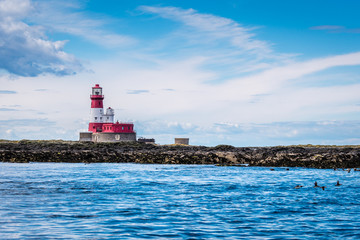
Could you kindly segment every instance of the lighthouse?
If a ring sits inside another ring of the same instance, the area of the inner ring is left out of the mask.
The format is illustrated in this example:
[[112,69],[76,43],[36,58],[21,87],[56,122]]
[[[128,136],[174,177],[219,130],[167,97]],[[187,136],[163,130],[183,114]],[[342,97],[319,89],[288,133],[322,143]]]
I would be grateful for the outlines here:
[[92,89],[90,97],[91,101],[90,118],[88,129],[88,132],[80,132],[80,141],[108,142],[129,141],[136,141],[136,133],[134,130],[134,124],[132,123],[118,122],[114,123],[114,110],[109,106],[104,114],[103,103],[104,97],[102,89],[98,83]]
[[103,103],[104,95],[102,95],[102,88],[98,85],[100,84],[96,84],[92,89],[92,93],[90,96],[91,102],[90,119],[88,132],[100,132],[102,131],[103,121]]

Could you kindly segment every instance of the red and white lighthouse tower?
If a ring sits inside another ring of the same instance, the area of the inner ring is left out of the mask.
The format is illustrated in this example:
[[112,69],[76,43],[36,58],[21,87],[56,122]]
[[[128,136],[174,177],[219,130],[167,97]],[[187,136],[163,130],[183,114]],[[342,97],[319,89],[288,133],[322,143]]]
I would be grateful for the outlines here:
[[100,84],[96,84],[92,89],[92,94],[90,95],[91,101],[90,121],[89,124],[89,132],[101,132],[104,121],[103,120],[103,103],[104,95],[102,95],[102,88],[98,85]]
[[122,133],[135,134],[134,127],[134,123],[120,123],[118,122],[114,123],[114,110],[110,107],[106,109],[106,113],[104,115],[103,106],[103,102],[104,96],[102,92],[102,88],[97,83],[92,89],[92,94],[90,95],[91,103],[90,119],[88,132],[96,133]]

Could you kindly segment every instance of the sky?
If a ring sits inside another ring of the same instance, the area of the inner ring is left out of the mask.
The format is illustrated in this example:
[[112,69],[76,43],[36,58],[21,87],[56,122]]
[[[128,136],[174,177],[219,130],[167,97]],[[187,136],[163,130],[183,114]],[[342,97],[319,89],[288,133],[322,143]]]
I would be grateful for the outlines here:
[[115,119],[121,122],[134,122],[138,137],[154,138],[158,144],[172,144],[175,137],[189,137],[192,145],[216,146],[223,143],[238,146],[268,146],[310,144],[337,145],[359,145],[360,140],[360,19],[358,15],[360,0],[307,0],[299,1],[277,0],[224,0],[220,1],[186,0],[0,0],[0,139],[18,140],[23,139],[50,139],[79,140],[79,132],[87,130],[89,120],[91,87],[99,83],[105,96],[104,106],[115,108]]

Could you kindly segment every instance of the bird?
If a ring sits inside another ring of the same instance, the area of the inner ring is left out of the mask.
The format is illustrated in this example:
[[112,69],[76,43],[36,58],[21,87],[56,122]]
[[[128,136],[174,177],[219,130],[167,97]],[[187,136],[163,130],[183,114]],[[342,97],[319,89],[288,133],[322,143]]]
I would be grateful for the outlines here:
[[351,171],[351,169],[348,169],[348,173],[352,172]]
[[323,189],[321,190],[325,190],[326,187],[324,186],[320,187]]
[[271,168],[270,171],[275,171],[275,169]]
[[318,186],[317,182],[315,180],[314,187],[319,187],[321,186]]
[[295,188],[296,189],[302,188],[304,186],[300,185],[296,185]]
[[343,185],[339,183],[339,180],[338,180],[336,185],[334,186],[338,186]]

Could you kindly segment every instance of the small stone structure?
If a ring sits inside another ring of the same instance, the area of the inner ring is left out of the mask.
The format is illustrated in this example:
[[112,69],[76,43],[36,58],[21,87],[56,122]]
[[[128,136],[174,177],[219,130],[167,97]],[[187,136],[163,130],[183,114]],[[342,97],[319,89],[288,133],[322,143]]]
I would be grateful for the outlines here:
[[175,144],[189,145],[189,138],[175,138]]
[[138,142],[149,144],[154,144],[155,143],[155,139],[153,138],[148,139],[150,138],[144,138],[142,137],[138,139]]
[[79,141],[92,141],[92,132],[80,132],[80,136]]

